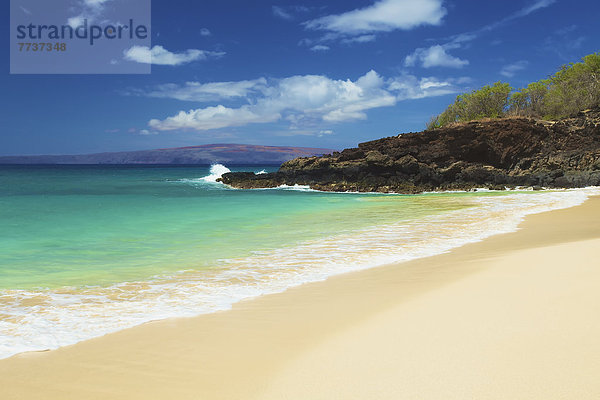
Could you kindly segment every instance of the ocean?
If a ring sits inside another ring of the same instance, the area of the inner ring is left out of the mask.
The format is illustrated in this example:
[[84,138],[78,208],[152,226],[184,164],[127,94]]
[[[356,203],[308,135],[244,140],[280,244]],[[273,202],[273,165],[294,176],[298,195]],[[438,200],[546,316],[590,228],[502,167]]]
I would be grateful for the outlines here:
[[216,178],[228,170],[274,171],[274,166],[0,166],[0,359],[22,352],[53,349],[154,320],[193,316],[227,309],[239,301],[344,273],[434,255],[500,233],[514,231],[525,215],[579,205],[598,190],[593,188],[556,191],[487,191],[407,195],[316,192],[302,186],[260,190],[236,190],[216,182]]

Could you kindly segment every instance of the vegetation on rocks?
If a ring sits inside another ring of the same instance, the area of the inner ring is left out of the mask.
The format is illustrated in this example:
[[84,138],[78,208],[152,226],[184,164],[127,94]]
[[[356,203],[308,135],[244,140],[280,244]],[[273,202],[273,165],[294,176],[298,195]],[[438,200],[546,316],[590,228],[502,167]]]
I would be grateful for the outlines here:
[[237,188],[261,188],[285,185],[308,185],[313,189],[329,191],[343,191],[413,193],[437,190],[466,190],[483,187],[494,189],[519,186],[562,188],[600,185],[600,107],[557,122],[543,121],[522,117],[474,121],[422,132],[408,133],[359,144],[357,148],[346,149],[326,156],[297,158],[283,164],[277,172],[258,174],[251,172],[226,173],[221,177],[222,182]]
[[459,95],[454,103],[438,116],[433,118],[428,125],[428,129],[439,128],[455,122],[459,122],[477,120],[485,118],[498,118],[504,116],[510,94],[512,89],[508,83],[496,82],[491,86],[487,85],[478,90]]
[[432,129],[443,127],[453,123],[509,116],[520,116],[551,120],[555,120],[575,115],[579,111],[600,106],[600,53],[594,53],[583,57],[581,62],[565,65],[557,72],[546,79],[531,83],[527,87],[515,90],[507,83],[498,82],[458,96],[455,102],[428,123],[427,128]]

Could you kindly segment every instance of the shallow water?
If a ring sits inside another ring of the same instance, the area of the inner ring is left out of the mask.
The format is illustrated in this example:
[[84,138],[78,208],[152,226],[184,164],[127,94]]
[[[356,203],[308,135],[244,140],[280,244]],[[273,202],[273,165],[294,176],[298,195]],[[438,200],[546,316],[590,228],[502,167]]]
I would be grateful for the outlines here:
[[[55,348],[156,319],[193,315],[225,309],[245,298],[282,291],[289,287],[341,273],[436,254],[498,233],[512,231],[526,214],[581,204],[595,189],[548,192],[499,192],[398,195],[323,193],[300,188],[285,188],[266,190],[233,190],[214,181],[228,168],[224,166],[205,167],[71,166],[42,167],[0,166],[0,359],[19,352]],[[272,171],[274,166],[229,167],[234,170]]]

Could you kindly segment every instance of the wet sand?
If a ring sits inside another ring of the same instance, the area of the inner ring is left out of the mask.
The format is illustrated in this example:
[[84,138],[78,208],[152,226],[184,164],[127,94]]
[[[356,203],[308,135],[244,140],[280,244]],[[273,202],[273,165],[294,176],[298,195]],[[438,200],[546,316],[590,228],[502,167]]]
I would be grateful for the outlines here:
[[600,258],[600,198],[593,198],[578,207],[529,216],[517,232],[493,237],[438,256],[343,275],[237,304],[232,310],[193,318],[158,321],[53,351],[22,354],[0,361],[0,399],[433,399],[600,399]]

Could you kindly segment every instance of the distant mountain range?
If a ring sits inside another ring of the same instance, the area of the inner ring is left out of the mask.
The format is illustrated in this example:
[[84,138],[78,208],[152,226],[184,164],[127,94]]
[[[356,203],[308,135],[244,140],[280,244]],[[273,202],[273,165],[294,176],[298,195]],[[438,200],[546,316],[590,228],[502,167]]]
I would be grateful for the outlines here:
[[240,144],[210,144],[206,145],[150,150],[122,152],[113,152],[79,155],[44,155],[22,156],[0,156],[0,164],[207,164],[218,163],[241,164],[279,164],[298,157],[303,157],[328,154],[333,153],[333,149],[298,147],[250,145]]

